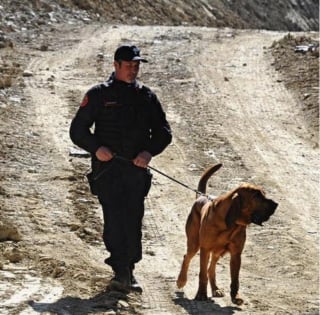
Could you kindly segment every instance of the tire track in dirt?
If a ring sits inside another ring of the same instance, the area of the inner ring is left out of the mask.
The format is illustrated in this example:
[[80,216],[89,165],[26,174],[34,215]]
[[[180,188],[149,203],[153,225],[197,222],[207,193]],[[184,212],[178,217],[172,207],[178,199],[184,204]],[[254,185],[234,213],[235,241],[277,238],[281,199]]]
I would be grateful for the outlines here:
[[[237,308],[228,305],[228,298],[217,300],[217,304],[210,301],[206,303],[197,302],[192,299],[195,294],[197,283],[197,267],[189,272],[190,280],[189,285],[183,290],[177,290],[175,283],[177,275],[179,271],[186,245],[184,228],[186,219],[196,193],[187,190],[183,187],[154,172],[154,184],[149,197],[148,207],[152,214],[146,214],[145,219],[149,237],[150,229],[147,222],[158,233],[150,237],[152,241],[146,241],[145,247],[149,249],[148,243],[154,242],[153,253],[151,257],[145,256],[141,264],[143,271],[150,267],[151,271],[146,280],[150,290],[146,293],[148,303],[152,305],[152,311],[145,314],[162,314],[166,313],[175,314],[211,314],[215,312],[222,314],[228,314]],[[193,140],[194,134],[197,130],[195,126],[201,126],[202,119],[192,120],[194,111],[194,84],[200,84],[190,77],[191,73],[186,69],[187,59],[194,53],[194,49],[186,50],[186,54],[180,51],[182,46],[195,39],[194,48],[203,35],[194,29],[177,28],[176,33],[169,29],[163,29],[163,34],[157,35],[153,41],[157,41],[157,55],[165,56],[158,65],[154,65],[154,73],[149,80],[155,77],[155,81],[161,86],[160,97],[167,108],[168,119],[172,122],[173,131],[181,129],[178,133],[174,133],[174,142],[165,152],[152,161],[152,165],[194,189],[196,188],[199,177],[199,170],[218,160],[197,149],[205,150],[201,146],[203,139],[197,137]],[[198,266],[197,257],[192,261],[192,266]],[[171,80],[162,81],[167,74]],[[154,274],[159,274],[160,276],[154,280]],[[156,294],[158,303],[152,297]],[[190,103],[191,109],[187,108]]]
[[[1,299],[5,302],[0,306],[1,314],[31,314],[26,310],[28,300],[36,297],[40,301],[45,297],[46,301],[52,302],[61,295],[63,288],[52,278],[40,275],[39,267],[46,258],[45,250],[41,253],[34,249],[45,246],[52,252],[50,241],[43,239],[43,232],[53,235],[59,229],[55,227],[54,211],[50,212],[50,206],[47,201],[57,202],[57,206],[61,205],[61,201],[52,191],[51,186],[55,176],[51,172],[50,159],[45,160],[40,156],[48,152],[42,142],[46,143],[35,119],[35,109],[29,97],[21,104],[23,108],[17,111],[17,124],[14,131],[21,140],[13,145],[15,156],[14,162],[9,163],[9,171],[13,175],[7,178],[15,178],[19,180],[20,185],[13,186],[16,198],[7,200],[6,212],[11,208],[13,212],[15,226],[18,226],[23,240],[14,245],[12,253],[18,258],[10,264],[6,264],[1,270],[1,288],[3,288],[2,280],[6,281],[5,289],[1,294]],[[52,259],[52,265],[48,264],[46,270],[48,276],[57,266]],[[38,209],[48,209],[48,213],[44,210],[40,211]],[[33,83],[36,90],[38,83]],[[34,61],[34,68],[38,61]],[[25,263],[20,266],[19,262]],[[25,85],[28,85],[28,78]]]

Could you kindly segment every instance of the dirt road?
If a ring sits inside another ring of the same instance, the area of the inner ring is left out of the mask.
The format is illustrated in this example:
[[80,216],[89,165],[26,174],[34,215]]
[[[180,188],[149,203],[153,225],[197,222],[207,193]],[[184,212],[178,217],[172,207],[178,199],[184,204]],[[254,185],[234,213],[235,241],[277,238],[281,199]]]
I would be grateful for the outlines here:
[[[38,314],[80,315],[89,314],[197,315],[218,314],[304,314],[314,315],[319,313],[318,242],[319,169],[318,148],[310,140],[304,120],[300,118],[296,100],[286,89],[272,66],[272,58],[269,49],[273,41],[285,35],[277,32],[223,30],[192,27],[159,27],[97,26],[63,28],[59,35],[49,32],[44,38],[50,47],[45,52],[30,46],[22,52],[28,59],[26,73],[21,80],[17,94],[0,110],[5,122],[1,130],[8,151],[2,196],[6,196],[1,218],[9,234],[16,228],[23,238],[20,242],[9,241],[1,243],[2,265],[0,272],[0,314]],[[157,93],[166,111],[174,133],[173,143],[163,154],[153,160],[151,165],[196,189],[201,172],[212,163],[222,162],[224,166],[210,181],[208,191],[215,195],[228,191],[243,182],[249,182],[263,186],[268,196],[280,203],[277,212],[263,227],[249,226],[246,246],[242,258],[240,285],[245,304],[240,308],[232,304],[229,295],[229,256],[224,257],[218,265],[218,284],[225,289],[226,297],[204,302],[193,301],[197,288],[198,256],[192,261],[187,286],[182,290],[177,290],[175,284],[186,245],[184,225],[195,194],[154,172],[153,186],[147,199],[144,226],[144,258],[137,267],[137,277],[145,290],[141,296],[133,294],[128,296],[104,291],[112,273],[103,262],[106,255],[101,238],[102,214],[96,199],[90,195],[83,175],[89,167],[89,159],[75,155],[68,133],[70,121],[87,89],[106,78],[112,70],[113,50],[122,42],[135,42],[151,62],[141,68],[141,80]]]

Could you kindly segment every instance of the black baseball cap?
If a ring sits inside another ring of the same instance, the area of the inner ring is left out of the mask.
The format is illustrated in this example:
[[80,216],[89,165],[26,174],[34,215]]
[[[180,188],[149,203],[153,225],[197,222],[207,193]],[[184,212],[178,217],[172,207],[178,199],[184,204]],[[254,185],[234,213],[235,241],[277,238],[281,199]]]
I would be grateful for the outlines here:
[[135,61],[148,62],[147,60],[141,57],[140,56],[140,49],[135,46],[125,45],[121,45],[123,46],[118,47],[116,51],[115,50],[114,59],[116,61]]

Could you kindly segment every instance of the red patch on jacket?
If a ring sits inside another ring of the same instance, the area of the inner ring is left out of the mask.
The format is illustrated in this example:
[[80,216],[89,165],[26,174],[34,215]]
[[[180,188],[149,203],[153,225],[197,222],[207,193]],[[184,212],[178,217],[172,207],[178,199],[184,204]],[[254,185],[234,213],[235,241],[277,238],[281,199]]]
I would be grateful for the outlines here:
[[82,101],[80,105],[80,107],[84,107],[88,104],[89,100],[88,96],[86,94]]

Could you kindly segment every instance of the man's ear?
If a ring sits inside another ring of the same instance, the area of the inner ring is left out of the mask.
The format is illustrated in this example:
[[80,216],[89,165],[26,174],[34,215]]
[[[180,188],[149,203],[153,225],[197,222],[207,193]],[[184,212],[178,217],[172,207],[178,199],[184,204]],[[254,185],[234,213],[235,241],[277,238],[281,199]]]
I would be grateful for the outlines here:
[[240,216],[241,204],[241,199],[239,194],[237,193],[233,193],[231,204],[228,210],[227,214],[225,218],[225,221],[227,228],[230,228]]
[[118,69],[121,67],[121,61],[118,61],[114,60],[113,64],[115,69],[117,70]]

